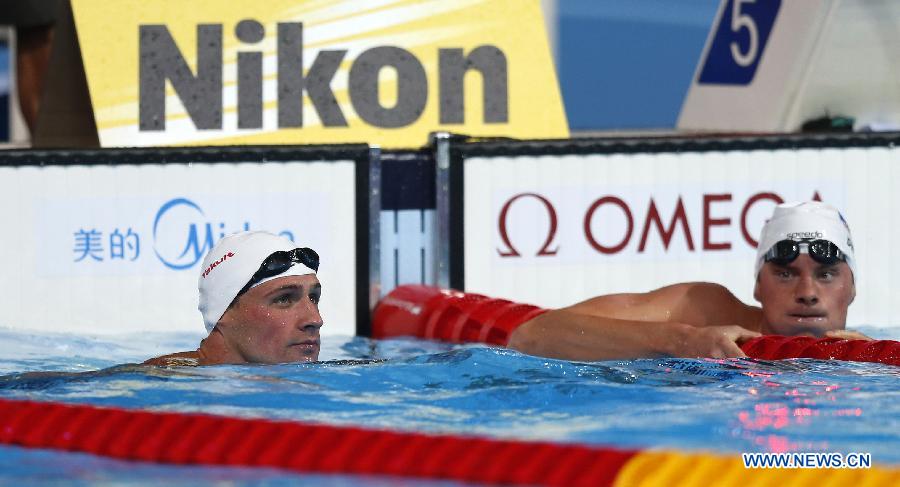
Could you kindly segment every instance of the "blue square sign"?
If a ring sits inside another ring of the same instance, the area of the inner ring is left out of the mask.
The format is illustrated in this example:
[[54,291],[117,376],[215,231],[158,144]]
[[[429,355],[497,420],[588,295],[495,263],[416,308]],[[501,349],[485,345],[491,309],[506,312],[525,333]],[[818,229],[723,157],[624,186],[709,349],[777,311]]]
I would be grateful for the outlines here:
[[781,0],[726,0],[725,8],[719,19],[714,38],[703,63],[698,83],[705,84],[746,85],[752,82],[761,59],[781,4]]

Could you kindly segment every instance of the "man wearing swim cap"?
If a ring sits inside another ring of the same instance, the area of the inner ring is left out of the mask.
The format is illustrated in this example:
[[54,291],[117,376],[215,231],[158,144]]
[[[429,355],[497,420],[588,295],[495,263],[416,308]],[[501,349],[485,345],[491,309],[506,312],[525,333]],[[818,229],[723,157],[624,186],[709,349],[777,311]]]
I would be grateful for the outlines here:
[[680,283],[645,293],[604,295],[564,308],[545,313],[518,327],[510,336],[509,347],[529,354],[574,360],[596,360],[664,356],[725,358],[744,356],[738,343],[763,334],[827,336],[846,338],[869,338],[856,332],[844,330],[848,306],[854,301],[856,265],[849,228],[840,213],[831,206],[817,201],[777,205],[771,218],[763,227],[757,254],[755,296],[761,307],[745,305],[723,286],[710,283]]
[[204,259],[198,281],[200,311],[209,334],[195,351],[176,353],[148,360],[146,365],[197,365],[304,362],[317,360],[320,347],[319,330],[323,324],[318,308],[322,288],[316,276],[320,257],[311,249],[298,247],[288,239],[263,231],[234,233],[220,240]]

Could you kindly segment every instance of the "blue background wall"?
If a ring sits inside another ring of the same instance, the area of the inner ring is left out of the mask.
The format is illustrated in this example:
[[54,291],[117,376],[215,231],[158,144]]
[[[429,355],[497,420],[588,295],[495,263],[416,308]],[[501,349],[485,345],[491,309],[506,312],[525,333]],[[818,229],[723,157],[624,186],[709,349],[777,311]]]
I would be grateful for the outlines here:
[[557,66],[562,94],[571,130],[650,129],[665,129],[674,127],[719,4],[719,0],[559,0],[556,5],[559,19],[557,34]]

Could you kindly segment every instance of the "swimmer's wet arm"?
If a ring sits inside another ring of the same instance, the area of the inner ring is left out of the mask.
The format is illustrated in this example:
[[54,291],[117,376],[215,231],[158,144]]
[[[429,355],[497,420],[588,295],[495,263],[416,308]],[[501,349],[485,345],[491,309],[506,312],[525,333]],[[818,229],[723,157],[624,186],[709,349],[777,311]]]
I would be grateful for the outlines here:
[[508,346],[523,353],[559,359],[588,361],[662,357],[699,357],[724,358],[745,356],[737,343],[760,335],[736,325],[699,327],[681,323],[626,320],[578,313],[567,308],[545,313],[520,326],[511,334]]
[[688,326],[668,323],[644,322],[586,315],[565,309],[560,309],[547,312],[525,323],[512,332],[508,344],[510,348],[531,355],[570,360],[605,360],[667,356],[671,354],[667,346],[666,336],[673,334],[679,326]]
[[723,358],[745,356],[736,343],[759,335],[752,326],[758,319],[759,311],[743,304],[721,285],[699,282],[670,285],[647,293],[628,293],[598,296],[565,308],[547,312],[524,324],[512,333],[509,342],[510,348],[535,355],[574,360],[600,360],[666,356]]

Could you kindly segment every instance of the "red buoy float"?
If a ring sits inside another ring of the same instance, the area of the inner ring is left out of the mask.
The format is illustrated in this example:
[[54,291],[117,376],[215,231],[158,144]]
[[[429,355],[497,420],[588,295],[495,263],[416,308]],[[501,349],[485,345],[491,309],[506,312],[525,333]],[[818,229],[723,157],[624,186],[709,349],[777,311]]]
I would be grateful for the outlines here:
[[891,340],[848,340],[837,338],[817,338],[802,336],[789,337],[781,336],[764,336],[747,341],[740,346],[748,356],[761,359],[810,358],[826,360],[830,359],[880,363],[900,366],[900,342]]
[[373,338],[408,336],[458,343],[474,342],[506,346],[512,330],[547,310],[538,307],[480,295],[420,285],[405,285],[396,288],[378,303],[373,313]]

